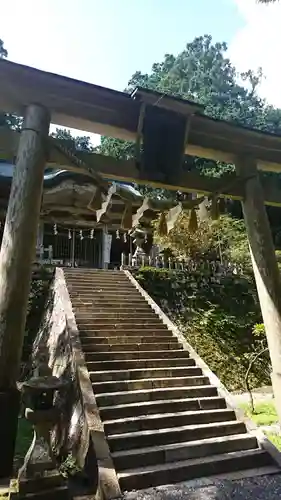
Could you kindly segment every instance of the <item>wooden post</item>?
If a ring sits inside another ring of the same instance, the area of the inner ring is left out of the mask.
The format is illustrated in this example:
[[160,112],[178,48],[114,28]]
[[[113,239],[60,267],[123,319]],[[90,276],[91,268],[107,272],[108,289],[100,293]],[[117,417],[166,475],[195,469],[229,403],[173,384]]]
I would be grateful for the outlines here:
[[72,231],[71,248],[71,265],[73,269],[75,266],[75,239],[76,233],[74,227]]
[[272,372],[271,376],[276,408],[281,423],[281,278],[277,263],[273,241],[269,223],[264,203],[263,193],[259,178],[255,160],[251,158],[239,158],[236,163],[236,170],[239,175],[246,171],[246,175],[251,177],[245,180],[244,191],[244,198],[242,202],[243,211],[248,237],[252,262],[261,309],[263,317],[272,366]]
[[47,149],[47,142],[50,120],[49,112],[40,105],[33,104],[28,106],[21,134],[10,194],[0,255],[0,409],[0,442],[4,449],[2,454],[6,463],[0,462],[0,477],[10,474],[11,462],[13,454],[18,414],[16,383],[19,373],[24,335],[33,259],[35,259],[37,230],[39,221],[42,190]]
[[42,262],[44,257],[44,223],[39,223],[37,231],[36,251],[36,260],[40,262]]
[[121,267],[123,268],[126,264],[126,256],[124,252],[122,252],[121,255]]

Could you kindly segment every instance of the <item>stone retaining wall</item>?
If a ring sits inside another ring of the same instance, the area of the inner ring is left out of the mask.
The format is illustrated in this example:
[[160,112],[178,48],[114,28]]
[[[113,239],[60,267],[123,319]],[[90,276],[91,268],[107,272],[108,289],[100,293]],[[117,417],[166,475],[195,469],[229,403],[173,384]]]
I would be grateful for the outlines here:
[[66,379],[69,383],[65,392],[56,398],[56,405],[61,408],[62,417],[53,434],[53,443],[60,460],[71,454],[79,467],[83,468],[89,445],[89,429],[82,401],[78,374],[77,357],[74,352],[75,348],[73,344],[73,334],[67,309],[69,309],[69,300],[62,269],[57,268],[51,286],[45,314],[40,328],[33,345],[33,360],[34,374],[39,375],[51,374]]

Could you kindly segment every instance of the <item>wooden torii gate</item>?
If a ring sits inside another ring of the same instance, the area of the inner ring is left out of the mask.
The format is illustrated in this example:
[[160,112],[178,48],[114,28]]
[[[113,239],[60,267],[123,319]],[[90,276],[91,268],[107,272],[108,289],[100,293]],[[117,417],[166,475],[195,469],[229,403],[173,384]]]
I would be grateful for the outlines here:
[[[281,193],[272,182],[261,186],[258,170],[281,172],[281,137],[240,127],[203,116],[201,107],[193,103],[142,89],[138,89],[131,95],[44,72],[0,59],[0,110],[26,117],[20,134],[8,132],[0,136],[0,157],[13,157],[17,149],[16,167],[13,179],[0,257],[0,429],[8,425],[13,426],[12,414],[17,412],[17,397],[16,384],[21,356],[32,263],[34,255],[45,164],[80,172],[86,171],[102,184],[103,178],[121,181],[133,181],[186,192],[209,193],[219,192],[226,196],[241,199],[258,293],[266,331],[272,366],[272,381],[278,414],[281,422],[281,283],[269,224],[264,204],[281,206]],[[80,164],[56,148],[48,138],[50,121],[64,126],[136,142],[137,147],[144,140],[144,150],[150,146],[147,130],[151,131],[160,125],[160,145],[156,148],[155,169],[147,157],[144,165],[133,160],[123,161],[95,154],[80,154]],[[175,140],[174,130],[177,126],[182,136],[177,152],[235,164],[236,174],[227,185],[225,179],[208,179],[182,170],[180,160],[172,164],[168,170],[162,167],[166,159],[157,160],[161,155],[161,148],[169,152],[161,136]]]

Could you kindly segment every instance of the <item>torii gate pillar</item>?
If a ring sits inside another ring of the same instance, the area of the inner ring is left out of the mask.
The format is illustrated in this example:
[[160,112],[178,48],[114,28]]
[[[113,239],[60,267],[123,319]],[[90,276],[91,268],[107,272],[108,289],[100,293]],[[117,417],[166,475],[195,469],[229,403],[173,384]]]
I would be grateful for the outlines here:
[[243,213],[247,231],[251,257],[260,304],[267,338],[272,367],[272,371],[271,376],[276,408],[281,423],[281,278],[277,262],[272,236],[264,202],[262,187],[259,178],[256,161],[251,158],[241,158],[235,162],[237,173],[245,176],[244,195],[242,202]]
[[27,107],[21,133],[8,206],[0,255],[0,441],[2,448],[0,463],[0,478],[10,475],[12,465],[19,407],[19,395],[16,387],[20,366],[32,269],[32,263],[35,256],[37,232],[40,214],[41,199],[47,151],[47,143],[50,121],[50,114],[42,105],[32,104]]

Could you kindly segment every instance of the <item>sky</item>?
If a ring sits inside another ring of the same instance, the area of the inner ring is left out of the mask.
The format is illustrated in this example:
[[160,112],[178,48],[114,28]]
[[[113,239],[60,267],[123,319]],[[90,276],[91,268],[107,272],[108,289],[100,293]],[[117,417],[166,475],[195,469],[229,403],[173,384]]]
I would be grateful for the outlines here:
[[10,60],[60,74],[119,90],[123,90],[134,71],[149,72],[153,63],[161,61],[166,52],[176,54],[183,50],[186,43],[203,34],[211,34],[214,41],[226,41],[229,46],[229,55],[239,70],[255,69],[262,65],[266,78],[261,87],[260,93],[271,103],[281,107],[281,92],[278,84],[279,78],[279,66],[273,55],[281,52],[281,4],[268,6],[257,5],[256,0],[4,0],[0,0],[0,37],[4,42]]

